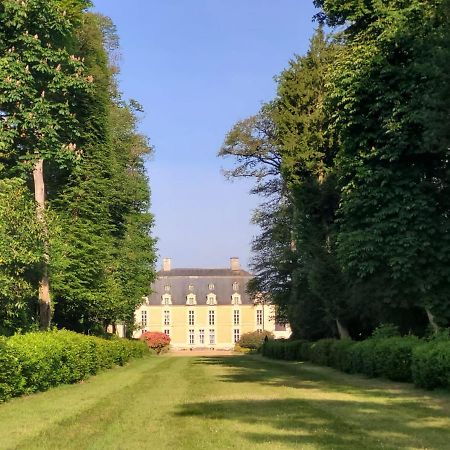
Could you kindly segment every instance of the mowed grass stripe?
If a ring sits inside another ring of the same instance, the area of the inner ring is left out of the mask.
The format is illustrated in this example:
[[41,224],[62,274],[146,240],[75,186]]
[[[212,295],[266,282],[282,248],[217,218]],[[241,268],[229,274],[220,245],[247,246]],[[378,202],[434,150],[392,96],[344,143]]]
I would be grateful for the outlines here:
[[[93,378],[84,384],[66,386],[0,406],[0,448],[17,449],[224,449],[367,449],[427,449],[446,450],[450,448],[450,394],[444,392],[433,394],[414,389],[410,386],[342,374],[331,369],[305,364],[266,360],[259,357],[240,356],[226,357],[174,357],[168,356],[135,361],[125,368],[118,368]],[[17,432],[20,427],[25,427],[22,436]],[[36,425],[33,421],[43,419]]]

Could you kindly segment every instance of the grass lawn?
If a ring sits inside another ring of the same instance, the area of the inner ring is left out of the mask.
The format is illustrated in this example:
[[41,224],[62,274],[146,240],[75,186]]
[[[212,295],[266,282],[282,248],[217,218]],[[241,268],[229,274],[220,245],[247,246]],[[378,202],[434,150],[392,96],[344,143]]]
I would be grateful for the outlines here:
[[307,364],[273,361],[251,356],[198,357],[164,356],[134,361],[126,367],[113,369],[77,385],[59,387],[47,392],[13,400],[0,406],[0,449],[174,449],[358,449],[450,449],[450,393],[429,393],[404,385],[342,374],[333,370]]

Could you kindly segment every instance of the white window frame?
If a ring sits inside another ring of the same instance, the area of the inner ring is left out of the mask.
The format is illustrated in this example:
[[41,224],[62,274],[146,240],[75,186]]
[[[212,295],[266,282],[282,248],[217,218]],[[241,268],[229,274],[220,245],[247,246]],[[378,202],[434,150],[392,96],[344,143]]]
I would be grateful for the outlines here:
[[164,310],[164,325],[168,326],[169,324],[170,326],[170,310]]
[[211,306],[216,305],[217,303],[217,298],[215,294],[211,293],[207,295],[207,304]]
[[240,294],[234,293],[231,298],[231,303],[234,305],[241,305],[242,303],[241,297]]
[[189,345],[195,345],[195,330],[193,329],[189,329]]
[[233,310],[233,324],[236,325],[240,325],[240,310],[235,310],[237,309]]
[[258,326],[262,326],[263,322],[263,311],[262,309],[258,309],[256,312],[256,325]]
[[209,345],[215,345],[216,343],[215,333],[215,329],[209,329]]
[[240,339],[240,329],[236,328],[233,331],[233,341],[234,343],[238,343]]
[[203,329],[199,329],[199,342],[200,344],[204,344],[205,342],[205,330]]
[[195,311],[193,310],[189,310],[188,313],[188,325],[190,326],[194,326],[195,324]]
[[196,305],[196,298],[195,294],[191,293],[189,293],[186,297],[186,305]]
[[141,313],[141,326],[145,328],[147,326],[148,322],[148,314],[147,310],[142,310]]
[[215,310],[209,310],[208,313],[208,323],[210,326],[215,325]]

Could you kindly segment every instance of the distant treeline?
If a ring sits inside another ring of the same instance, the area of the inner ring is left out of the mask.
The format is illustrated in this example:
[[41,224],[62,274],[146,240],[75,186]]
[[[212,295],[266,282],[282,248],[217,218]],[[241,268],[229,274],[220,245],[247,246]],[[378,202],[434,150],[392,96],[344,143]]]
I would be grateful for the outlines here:
[[[250,289],[254,292],[265,292],[278,307],[279,318],[290,321],[295,337],[312,340],[334,336],[360,338],[367,336],[381,323],[394,323],[405,333],[412,332],[420,335],[450,325],[450,187],[450,0],[366,1],[316,0],[318,28],[306,55],[293,57],[288,66],[277,78],[277,96],[255,115],[237,123],[229,133],[219,155],[233,157],[236,163],[227,175],[234,177],[255,177],[254,191],[264,200],[254,216],[254,221],[262,230],[253,243],[253,271],[257,275]],[[327,35],[324,26],[333,31]]]
[[138,113],[142,110],[137,102],[122,100],[115,77],[118,72],[118,41],[114,26],[108,18],[86,11],[91,2],[83,0],[3,0],[0,4],[0,335],[37,327],[46,328],[52,323],[77,331],[93,333],[100,332],[109,324],[132,321],[134,311],[154,277],[154,241],[150,236],[153,219],[149,211],[150,194],[143,160],[152,150],[146,138],[137,132]]

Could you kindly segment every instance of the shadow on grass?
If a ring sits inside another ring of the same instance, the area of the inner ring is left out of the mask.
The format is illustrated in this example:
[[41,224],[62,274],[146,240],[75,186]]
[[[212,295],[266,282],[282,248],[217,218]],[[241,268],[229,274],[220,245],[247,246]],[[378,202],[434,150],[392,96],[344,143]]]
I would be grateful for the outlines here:
[[[233,423],[248,443],[277,443],[290,446],[313,445],[319,448],[348,449],[364,449],[381,448],[395,449],[418,448],[441,449],[449,448],[450,434],[446,410],[423,395],[421,403],[421,391],[403,390],[393,383],[394,391],[389,393],[379,385],[371,386],[374,381],[343,375],[344,381],[336,374],[337,381],[332,378],[334,374],[297,363],[285,363],[242,356],[225,357],[203,357],[196,360],[194,364],[221,366],[227,369],[219,377],[220,381],[232,383],[251,383],[248,393],[258,395],[257,399],[226,400],[192,403],[182,405],[175,415],[198,417]],[[280,395],[288,394],[290,398],[276,399],[278,388],[288,387],[318,390],[309,398],[308,391],[298,391],[298,398],[290,391],[280,391]],[[269,399],[260,399],[260,395],[266,392],[260,388],[268,385],[276,390],[270,390]],[[263,425],[268,432],[257,432]],[[359,380],[354,384],[349,383],[349,379]],[[344,397],[335,393],[349,394]]]

